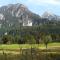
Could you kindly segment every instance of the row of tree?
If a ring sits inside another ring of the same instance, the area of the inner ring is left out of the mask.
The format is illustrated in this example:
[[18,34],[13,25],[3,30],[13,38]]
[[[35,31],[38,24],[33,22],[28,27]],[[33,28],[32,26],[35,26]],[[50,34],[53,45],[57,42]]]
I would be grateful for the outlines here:
[[[14,43],[18,44],[16,43],[21,44],[27,44],[25,43],[30,44],[37,44],[45,42],[47,43],[48,42],[60,42],[60,31],[59,33],[60,27],[58,27],[50,25],[41,25],[43,26],[38,26],[26,27],[22,27],[13,29],[7,30],[7,35],[4,35],[4,34],[0,36],[0,43],[8,44],[6,43],[10,44]],[[46,42],[46,40],[47,40],[47,41]]]
[[30,34],[25,34],[21,36],[22,35],[14,35],[16,36],[10,35],[3,35],[0,40],[0,43],[7,44],[35,44],[46,43],[46,44],[50,42],[60,42],[60,35],[50,34],[46,34],[42,32],[43,33]]

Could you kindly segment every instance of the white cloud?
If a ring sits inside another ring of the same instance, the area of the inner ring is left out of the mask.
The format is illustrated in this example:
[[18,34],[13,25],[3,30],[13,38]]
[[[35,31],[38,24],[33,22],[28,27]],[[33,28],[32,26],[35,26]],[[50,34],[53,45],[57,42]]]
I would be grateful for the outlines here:
[[27,0],[27,3],[38,4],[38,5],[45,4],[49,4],[56,5],[60,5],[60,0]]

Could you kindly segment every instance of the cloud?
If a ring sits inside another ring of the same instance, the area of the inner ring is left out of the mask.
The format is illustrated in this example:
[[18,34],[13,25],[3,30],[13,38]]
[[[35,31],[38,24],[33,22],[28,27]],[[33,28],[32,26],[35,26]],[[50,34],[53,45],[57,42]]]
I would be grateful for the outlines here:
[[27,0],[27,3],[36,4],[38,5],[45,4],[57,5],[60,5],[60,0]]

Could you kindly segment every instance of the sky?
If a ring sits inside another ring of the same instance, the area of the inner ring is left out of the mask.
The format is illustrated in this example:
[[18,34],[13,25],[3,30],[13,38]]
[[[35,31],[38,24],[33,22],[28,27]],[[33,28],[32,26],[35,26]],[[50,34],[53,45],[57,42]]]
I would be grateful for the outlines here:
[[28,9],[37,14],[41,15],[46,11],[48,11],[60,16],[60,0],[0,0],[0,6],[2,6],[10,4],[17,4],[18,3],[26,5],[28,8]]

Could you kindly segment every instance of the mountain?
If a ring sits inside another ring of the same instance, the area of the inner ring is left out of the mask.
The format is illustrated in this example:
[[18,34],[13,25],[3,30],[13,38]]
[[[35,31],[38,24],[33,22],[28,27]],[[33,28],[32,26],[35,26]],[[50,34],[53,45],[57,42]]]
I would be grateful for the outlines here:
[[1,27],[7,27],[5,28],[11,27],[24,26],[31,26],[35,24],[38,24],[38,20],[42,19],[41,18],[40,16],[30,11],[25,5],[21,4],[17,3],[19,4],[8,4],[10,5],[0,7],[0,23]]
[[58,16],[52,13],[47,11],[45,12],[44,13],[42,16],[38,16],[40,15],[34,13],[28,9],[25,5],[17,3],[18,4],[11,4],[4,6],[0,7],[0,30],[2,28],[8,30],[6,29],[15,28],[20,28],[20,26],[27,26],[40,25],[52,22],[56,23],[56,21],[60,21],[60,16]]
[[49,11],[47,11],[43,13],[42,18],[47,18],[49,20],[58,20],[59,21],[60,20],[60,16],[58,16]]
[[[17,30],[20,30],[21,29],[24,30],[23,28],[26,28],[22,26],[33,26],[33,27],[35,26],[38,27],[38,26],[41,26],[42,29],[44,28],[44,26],[48,26],[49,27],[51,25],[51,26],[60,26],[60,16],[57,15],[52,13],[52,12],[49,12],[47,11],[43,13],[43,15],[42,16],[40,16],[38,14],[36,14],[31,11],[25,5],[17,3],[17,4],[9,4],[10,5],[2,6],[2,7],[0,7],[0,35],[7,34],[7,32],[10,32],[11,30],[13,30],[13,32],[14,32],[15,29],[15,33],[16,31],[18,32]],[[23,28],[20,27],[23,27]],[[14,33],[13,33],[14,36]],[[42,30],[42,31],[44,31]],[[45,27],[46,28],[46,27]],[[37,30],[38,30],[38,29]],[[12,32],[11,32],[12,33]],[[23,32],[22,32],[23,33]]]

